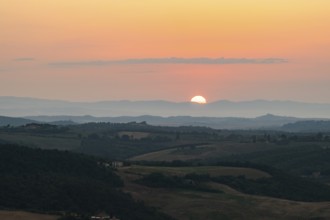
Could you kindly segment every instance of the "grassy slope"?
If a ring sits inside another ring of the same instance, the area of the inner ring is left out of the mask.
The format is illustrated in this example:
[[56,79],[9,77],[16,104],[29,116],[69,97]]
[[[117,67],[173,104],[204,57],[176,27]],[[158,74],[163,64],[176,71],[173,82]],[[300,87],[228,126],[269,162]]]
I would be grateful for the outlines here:
[[58,219],[58,216],[42,214],[33,213],[20,211],[1,211],[0,209],[0,219],[3,220],[54,220]]
[[58,211],[88,215],[101,211],[105,211],[109,213],[113,213],[123,219],[170,219],[154,210],[134,201],[129,195],[125,194],[118,188],[122,186],[122,181],[111,169],[101,166],[100,161],[95,158],[63,151],[34,149],[12,145],[0,145],[0,208],[31,211],[30,210],[45,212],[58,212]]
[[123,132],[118,132],[118,134],[121,138],[124,135],[128,135],[130,137],[134,139],[138,139],[145,138],[150,136],[150,133],[144,132],[133,132],[121,131]]
[[201,146],[196,147],[192,148],[187,147],[182,149],[180,148],[167,149],[158,151],[136,156],[131,158],[131,160],[135,160],[139,161],[143,160],[156,161],[167,161],[180,160],[201,159],[228,156],[239,153],[247,153],[266,150],[271,149],[279,147],[275,144],[263,143],[240,143],[224,142],[222,143],[218,143]]
[[183,175],[191,173],[202,174],[208,174],[211,176],[222,176],[231,175],[236,176],[245,175],[246,178],[255,179],[265,177],[269,177],[271,176],[267,173],[256,169],[248,168],[230,167],[212,166],[190,167],[163,167],[143,166],[132,166],[130,167],[122,168],[123,171],[140,175],[147,174],[155,172],[160,172],[165,174],[174,175]]
[[[223,185],[215,183],[209,183],[209,187],[221,190],[225,193],[210,193],[177,189],[173,189],[151,188],[136,184],[132,181],[140,177],[140,173],[148,173],[156,171],[152,168],[146,167],[134,167],[130,170],[125,168],[119,170],[119,174],[125,180],[125,190],[131,193],[135,198],[143,200],[148,204],[157,207],[162,211],[178,219],[185,220],[197,220],[208,219],[210,220],[223,219],[310,219],[314,218],[321,219],[330,219],[330,202],[314,203],[298,202],[259,196],[255,196],[243,194]],[[163,172],[176,172],[178,171],[163,167]],[[182,171],[183,167],[178,169]]]
[[6,133],[2,132],[1,134],[0,132],[0,139],[4,140],[11,143],[16,143],[24,146],[35,147],[45,149],[49,149],[70,150],[75,149],[79,147],[80,145],[80,141],[79,139],[68,136],[63,135],[63,136],[41,135],[32,134],[24,133],[12,133],[14,134]]

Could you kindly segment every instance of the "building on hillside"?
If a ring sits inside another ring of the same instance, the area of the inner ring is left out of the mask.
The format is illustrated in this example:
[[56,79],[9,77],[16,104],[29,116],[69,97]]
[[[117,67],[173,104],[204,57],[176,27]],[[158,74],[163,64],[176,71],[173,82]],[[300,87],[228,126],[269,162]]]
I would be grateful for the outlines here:
[[123,167],[124,163],[120,161],[112,161],[111,165],[112,165],[113,168]]
[[90,219],[93,220],[121,220],[119,219],[114,216],[112,216],[104,212],[101,212],[95,215],[96,216],[91,216]]

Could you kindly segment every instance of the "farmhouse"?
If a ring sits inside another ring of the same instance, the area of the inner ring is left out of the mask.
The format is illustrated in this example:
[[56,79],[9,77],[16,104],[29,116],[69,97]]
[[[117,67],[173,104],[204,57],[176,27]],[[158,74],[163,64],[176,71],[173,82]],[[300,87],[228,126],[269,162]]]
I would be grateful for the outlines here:
[[104,212],[100,212],[102,213],[98,213],[97,215],[93,216],[90,217],[91,220],[121,220],[115,217],[116,216],[111,216]]
[[123,167],[123,162],[119,161],[112,161],[111,163],[112,167],[116,168],[121,167]]

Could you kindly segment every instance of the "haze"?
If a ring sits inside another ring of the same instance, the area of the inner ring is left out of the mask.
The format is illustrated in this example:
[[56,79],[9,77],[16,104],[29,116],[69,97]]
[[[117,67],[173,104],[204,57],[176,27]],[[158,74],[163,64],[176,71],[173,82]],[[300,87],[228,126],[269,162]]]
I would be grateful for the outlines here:
[[210,102],[222,99],[238,101],[259,99],[276,100],[291,100],[309,102],[330,102],[330,60],[330,1],[320,0],[278,0],[192,1],[173,1],[143,0],[137,1],[93,0],[68,1],[32,0],[27,1],[15,0],[1,0],[0,15],[0,96],[21,96],[78,101],[119,100],[166,100],[178,102],[189,101],[191,97],[198,94],[202,95]]

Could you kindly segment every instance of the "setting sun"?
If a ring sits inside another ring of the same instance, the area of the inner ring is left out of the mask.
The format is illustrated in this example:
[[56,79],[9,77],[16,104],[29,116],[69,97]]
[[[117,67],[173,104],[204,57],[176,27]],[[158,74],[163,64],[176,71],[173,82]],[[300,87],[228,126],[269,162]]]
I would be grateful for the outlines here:
[[191,102],[201,104],[206,104],[206,99],[202,96],[194,96],[191,100]]

